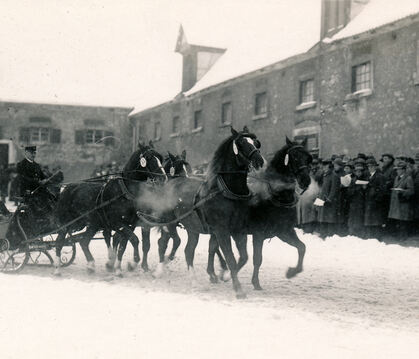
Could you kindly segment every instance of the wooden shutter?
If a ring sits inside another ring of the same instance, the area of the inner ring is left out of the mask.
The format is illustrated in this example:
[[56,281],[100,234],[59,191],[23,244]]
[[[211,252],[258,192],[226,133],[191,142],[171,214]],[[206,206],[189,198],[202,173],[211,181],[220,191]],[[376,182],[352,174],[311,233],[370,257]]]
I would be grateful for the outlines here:
[[85,142],[85,131],[83,130],[76,130],[75,133],[75,143],[78,144],[84,144]]
[[61,141],[61,129],[51,129],[50,142],[53,143],[60,143]]

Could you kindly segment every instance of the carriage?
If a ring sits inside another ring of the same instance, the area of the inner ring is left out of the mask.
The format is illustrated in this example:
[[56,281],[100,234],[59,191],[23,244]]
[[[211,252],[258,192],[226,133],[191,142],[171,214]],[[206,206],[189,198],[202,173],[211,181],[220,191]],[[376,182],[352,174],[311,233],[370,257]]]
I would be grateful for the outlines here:
[[[56,243],[55,239],[58,230],[57,226],[53,224],[51,213],[41,215],[27,204],[20,204],[14,213],[0,220],[0,272],[9,273],[16,273],[20,271],[27,265],[35,265],[39,266],[52,265],[54,262],[53,257],[49,252],[55,249]],[[72,236],[68,236],[65,241],[63,249],[61,253],[60,260],[62,266],[68,266],[73,263],[76,255],[76,250],[75,241]]]

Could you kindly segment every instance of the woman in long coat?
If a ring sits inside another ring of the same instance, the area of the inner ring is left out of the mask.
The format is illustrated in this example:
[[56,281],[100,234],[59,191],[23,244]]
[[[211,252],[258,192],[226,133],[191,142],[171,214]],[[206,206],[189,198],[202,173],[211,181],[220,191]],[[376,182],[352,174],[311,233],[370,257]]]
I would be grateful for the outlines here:
[[390,206],[388,217],[397,221],[399,232],[400,240],[406,239],[409,222],[413,220],[414,216],[413,200],[414,190],[414,186],[412,177],[406,173],[407,166],[405,162],[401,161],[397,165],[397,176],[394,182],[394,186],[392,190]]

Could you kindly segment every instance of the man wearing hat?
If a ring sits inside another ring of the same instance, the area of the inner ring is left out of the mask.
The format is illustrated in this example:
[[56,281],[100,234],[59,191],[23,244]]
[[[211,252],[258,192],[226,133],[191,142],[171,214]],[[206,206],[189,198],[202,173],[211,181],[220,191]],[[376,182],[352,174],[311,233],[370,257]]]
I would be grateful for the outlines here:
[[396,167],[397,171],[397,175],[392,190],[390,206],[388,217],[396,221],[399,240],[403,240],[407,239],[408,233],[408,228],[410,223],[414,217],[413,201],[414,189],[413,179],[407,172],[407,164],[403,161],[399,161]]
[[378,168],[378,164],[374,158],[369,158],[366,162],[368,170],[367,179],[369,183],[366,187],[365,200],[365,208],[364,223],[368,237],[373,238],[380,239],[382,234],[382,227],[385,222],[386,214],[383,210],[383,205],[385,186],[385,179],[381,172]]
[[35,162],[36,152],[36,146],[25,146],[25,157],[22,161],[17,164],[17,173],[19,178],[20,184],[20,194],[23,198],[46,182],[46,177],[42,170],[40,165]]
[[[383,210],[387,217],[387,216],[390,207],[391,189],[393,187],[394,181],[397,176],[397,172],[394,166],[395,158],[391,153],[384,153],[381,157],[380,162],[382,163],[381,170],[383,175],[385,179],[385,185],[383,199]],[[394,228],[391,228],[391,220],[390,222],[386,217],[385,221],[386,231],[392,232]]]
[[357,236],[364,239],[365,233],[364,222],[365,200],[365,192],[366,190],[363,185],[360,185],[356,183],[359,179],[365,181],[367,177],[365,173],[365,168],[363,164],[359,163],[354,166],[354,173],[349,187],[347,192],[348,196],[348,233],[351,235]]

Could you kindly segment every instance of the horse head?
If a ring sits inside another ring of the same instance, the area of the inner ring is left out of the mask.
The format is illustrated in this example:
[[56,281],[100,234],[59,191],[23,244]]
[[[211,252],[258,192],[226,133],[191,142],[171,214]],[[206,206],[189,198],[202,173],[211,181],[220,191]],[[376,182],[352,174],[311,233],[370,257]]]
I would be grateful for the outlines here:
[[152,147],[149,145],[144,145],[140,143],[138,145],[138,150],[133,154],[128,162],[125,167],[123,173],[123,177],[129,179],[140,181],[144,181],[149,180],[160,182],[161,181],[166,181],[167,179],[166,173],[162,165],[162,161],[163,157]]
[[187,168],[191,169],[189,164],[186,160],[186,151],[184,150],[180,156],[178,155],[174,155],[169,152],[165,162],[164,165],[165,172],[170,175],[171,178],[180,177],[189,177],[190,172]]
[[287,136],[286,138],[286,145],[280,150],[276,154],[272,160],[270,166],[277,172],[283,175],[291,177],[296,179],[300,188],[305,191],[310,184],[311,180],[309,172],[309,166],[312,161],[312,156],[305,148],[307,138],[301,143],[291,141]]
[[233,137],[232,148],[233,152],[240,167],[247,167],[251,166],[257,169],[261,168],[264,164],[264,160],[259,150],[261,146],[260,142],[255,135],[249,132],[246,126],[245,126],[242,132],[238,132],[233,128],[231,128],[231,132]]

